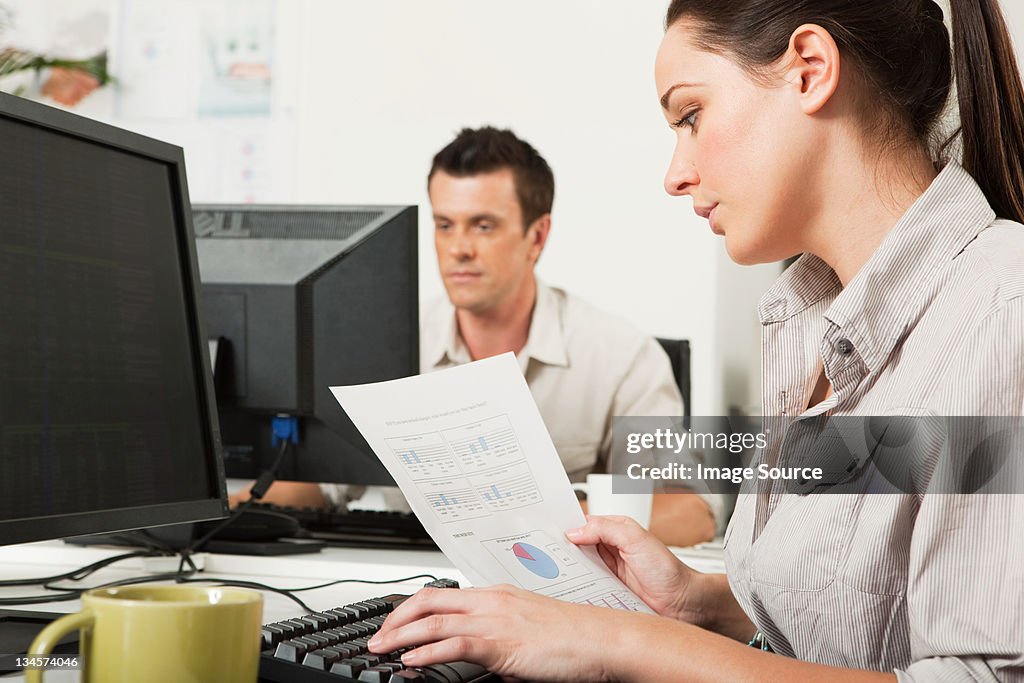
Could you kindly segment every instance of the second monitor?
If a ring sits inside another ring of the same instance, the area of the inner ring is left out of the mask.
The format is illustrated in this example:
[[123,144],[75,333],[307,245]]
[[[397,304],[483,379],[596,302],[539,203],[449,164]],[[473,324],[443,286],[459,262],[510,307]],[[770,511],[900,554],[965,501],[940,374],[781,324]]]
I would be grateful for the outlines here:
[[417,214],[415,206],[314,206],[194,205],[193,211],[202,293],[202,309],[211,346],[227,476],[253,477],[275,459],[271,430],[272,418],[283,414],[297,419],[299,433],[294,458],[281,464],[279,479],[366,484],[394,484],[328,389],[330,385],[374,382],[416,374],[419,370]]

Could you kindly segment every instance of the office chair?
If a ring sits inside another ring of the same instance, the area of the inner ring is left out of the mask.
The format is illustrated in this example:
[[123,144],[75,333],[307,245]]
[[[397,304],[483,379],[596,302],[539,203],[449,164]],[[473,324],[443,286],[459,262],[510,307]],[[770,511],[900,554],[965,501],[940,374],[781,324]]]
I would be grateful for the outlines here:
[[690,346],[688,340],[681,340],[657,338],[658,343],[662,346],[669,358],[671,364],[673,375],[682,395],[684,406],[684,416],[688,418],[691,414]]

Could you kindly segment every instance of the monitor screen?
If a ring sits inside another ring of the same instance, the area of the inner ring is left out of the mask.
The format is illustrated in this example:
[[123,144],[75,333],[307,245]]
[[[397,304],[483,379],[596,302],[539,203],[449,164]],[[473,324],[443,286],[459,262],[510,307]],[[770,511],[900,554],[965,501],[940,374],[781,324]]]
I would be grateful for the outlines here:
[[364,484],[394,484],[392,479],[329,391],[329,386],[373,382],[416,374],[419,368],[417,211],[415,206],[325,206],[209,205],[192,207],[202,285],[202,309],[215,363],[218,408],[228,476],[255,477],[276,459],[271,432],[272,417],[284,414],[294,418],[298,426],[297,443],[276,473],[279,479]]
[[207,348],[197,315],[197,277],[182,153],[178,148],[33,103],[4,95],[0,102],[0,245],[0,406],[0,543],[174,523],[224,514],[223,480],[208,374]]

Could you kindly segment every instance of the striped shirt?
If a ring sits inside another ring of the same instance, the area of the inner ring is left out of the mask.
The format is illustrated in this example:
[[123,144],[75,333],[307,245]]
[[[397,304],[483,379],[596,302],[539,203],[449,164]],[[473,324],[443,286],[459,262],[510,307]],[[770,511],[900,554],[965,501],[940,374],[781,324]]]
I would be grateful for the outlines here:
[[[900,681],[1024,681],[1024,495],[908,494],[795,495],[781,490],[777,482],[756,481],[740,496],[725,538],[728,573],[737,600],[777,653],[834,666],[896,672]],[[763,333],[763,414],[801,419],[819,415],[1024,415],[1024,225],[997,219],[980,189],[960,166],[950,163],[887,235],[875,253],[844,289],[830,267],[812,255],[802,256],[764,296],[758,309]],[[780,434],[772,435],[758,462],[786,465]],[[833,387],[834,395],[807,410],[809,399],[823,369]]]

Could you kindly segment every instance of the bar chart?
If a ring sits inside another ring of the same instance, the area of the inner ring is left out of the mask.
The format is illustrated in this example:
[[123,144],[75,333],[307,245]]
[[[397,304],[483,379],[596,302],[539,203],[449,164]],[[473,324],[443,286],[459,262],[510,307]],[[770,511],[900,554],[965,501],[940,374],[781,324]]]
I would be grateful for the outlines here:
[[458,475],[460,471],[447,445],[439,433],[434,432],[425,434],[405,436],[385,439],[399,461],[404,467],[412,479],[417,480]]
[[485,473],[468,477],[471,483],[489,509],[496,511],[527,506],[539,503],[543,498],[538,485],[527,463],[523,461],[518,463],[493,469]]
[[452,522],[486,516],[490,513],[473,489],[467,486],[464,479],[457,478],[420,482],[420,488],[424,497],[431,509],[442,522]]
[[523,455],[517,438],[506,416],[502,415],[443,431],[444,438],[449,445],[453,454],[465,472],[478,471],[521,459]]

